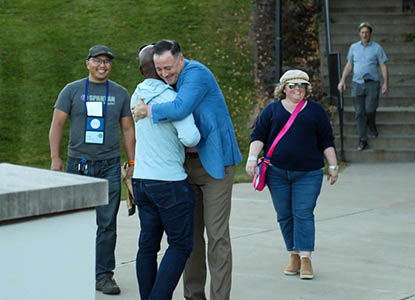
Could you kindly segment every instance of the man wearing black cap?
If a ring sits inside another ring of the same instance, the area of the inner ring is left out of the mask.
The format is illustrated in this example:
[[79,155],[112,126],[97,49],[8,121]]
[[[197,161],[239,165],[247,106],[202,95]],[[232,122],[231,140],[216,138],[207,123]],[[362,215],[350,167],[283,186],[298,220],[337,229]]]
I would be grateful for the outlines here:
[[[64,164],[60,156],[60,148],[65,124],[68,118],[71,118],[66,172],[107,179],[109,204],[96,207],[97,224],[96,249],[96,289],[106,294],[120,294],[120,289],[113,278],[113,271],[115,267],[115,258],[114,253],[116,242],[116,218],[120,202],[121,184],[120,173],[120,146],[119,125],[123,136],[123,142],[130,166],[134,166],[135,132],[130,110],[130,99],[128,91],[123,87],[108,79],[114,57],[113,53],[108,47],[101,45],[90,47],[86,62],[89,76],[73,82],[66,85],[59,95],[56,103],[49,135],[51,158],[51,170],[64,171]],[[133,168],[129,168],[127,176],[131,177]]]

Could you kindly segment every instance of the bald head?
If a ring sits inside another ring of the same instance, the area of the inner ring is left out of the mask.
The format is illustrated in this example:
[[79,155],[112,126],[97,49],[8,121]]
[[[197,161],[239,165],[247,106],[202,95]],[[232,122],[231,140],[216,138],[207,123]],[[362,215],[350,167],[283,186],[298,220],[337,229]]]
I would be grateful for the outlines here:
[[149,78],[160,79],[156,72],[153,61],[153,57],[154,49],[153,45],[149,45],[145,47],[139,52],[139,60],[140,72],[143,74],[144,78]]

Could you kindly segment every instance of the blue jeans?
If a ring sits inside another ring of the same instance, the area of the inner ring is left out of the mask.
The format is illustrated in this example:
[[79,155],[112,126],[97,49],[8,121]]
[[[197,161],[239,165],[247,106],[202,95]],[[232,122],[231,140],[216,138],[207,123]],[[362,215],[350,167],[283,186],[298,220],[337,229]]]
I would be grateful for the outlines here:
[[[116,245],[116,219],[120,204],[121,186],[121,174],[120,157],[111,159],[98,161],[87,161],[88,168],[87,169],[89,173],[84,175],[108,180],[109,204],[96,207],[96,221],[97,225],[96,246],[96,279],[99,279],[108,274],[112,275],[115,268],[115,255],[114,253]],[[68,157],[66,172],[71,173],[80,174],[78,167],[81,161],[80,159]]]
[[377,133],[376,122],[376,110],[378,106],[379,101],[380,83],[379,81],[368,81],[363,84],[359,84],[355,82],[352,82],[352,92],[353,102],[355,110],[355,117],[357,128],[357,132],[361,141],[367,141],[367,125],[373,134]]
[[[136,271],[141,300],[170,300],[177,285],[193,246],[194,194],[187,180],[179,181],[165,181],[138,179],[133,178],[132,182],[135,202],[137,206],[141,229],[140,233],[136,263]],[[157,254],[160,249],[160,244],[164,230],[167,235],[168,247],[162,259],[157,269]]]
[[288,251],[296,250],[305,251],[314,251],[315,229],[314,214],[314,210],[321,188],[323,175],[323,171],[320,169],[312,171],[288,171],[272,166],[268,168],[266,176],[266,182],[271,194],[274,207],[277,214],[277,219]]

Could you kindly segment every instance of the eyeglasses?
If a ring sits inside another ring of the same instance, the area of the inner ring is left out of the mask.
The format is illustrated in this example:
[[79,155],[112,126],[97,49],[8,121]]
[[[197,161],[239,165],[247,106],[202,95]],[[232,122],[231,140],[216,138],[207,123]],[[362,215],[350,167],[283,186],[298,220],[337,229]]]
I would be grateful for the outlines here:
[[307,85],[306,83],[289,83],[288,86],[289,89],[294,89],[296,85],[297,86],[300,88],[305,89]]
[[105,60],[98,58],[91,58],[90,61],[91,61],[95,64],[99,65],[102,64],[106,65],[110,65],[112,64],[112,60]]

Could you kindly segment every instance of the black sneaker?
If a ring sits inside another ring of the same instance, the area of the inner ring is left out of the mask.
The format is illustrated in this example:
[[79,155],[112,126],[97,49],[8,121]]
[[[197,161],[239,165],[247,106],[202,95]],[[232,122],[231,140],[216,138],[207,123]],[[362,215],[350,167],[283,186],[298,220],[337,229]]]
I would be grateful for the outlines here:
[[369,137],[370,136],[374,138],[377,138],[379,134],[378,133],[377,131],[372,131],[369,133]]
[[361,140],[360,139],[358,146],[357,145],[357,150],[360,151],[364,150],[367,146],[367,141]]
[[120,289],[112,275],[105,275],[105,276],[98,280],[96,280],[96,289],[97,291],[101,291],[105,294],[116,295],[116,294],[120,294]]

